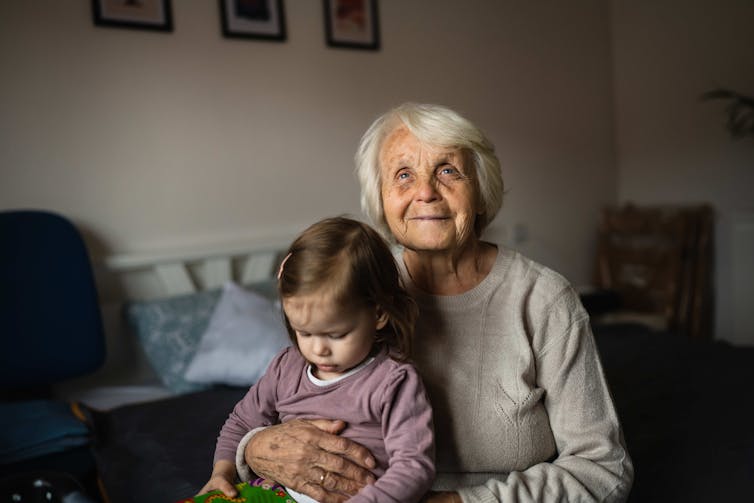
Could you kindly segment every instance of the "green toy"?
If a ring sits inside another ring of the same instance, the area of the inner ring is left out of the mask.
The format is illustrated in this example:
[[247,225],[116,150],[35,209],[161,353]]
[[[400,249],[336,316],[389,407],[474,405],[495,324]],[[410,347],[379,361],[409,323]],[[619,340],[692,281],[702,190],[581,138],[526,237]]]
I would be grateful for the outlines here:
[[181,500],[175,503],[219,503],[223,502],[246,503],[296,503],[294,499],[287,493],[283,487],[272,481],[264,479],[257,479],[250,484],[245,482],[237,484],[236,488],[238,492],[237,496],[231,497],[226,496],[219,490],[211,491],[205,494]]

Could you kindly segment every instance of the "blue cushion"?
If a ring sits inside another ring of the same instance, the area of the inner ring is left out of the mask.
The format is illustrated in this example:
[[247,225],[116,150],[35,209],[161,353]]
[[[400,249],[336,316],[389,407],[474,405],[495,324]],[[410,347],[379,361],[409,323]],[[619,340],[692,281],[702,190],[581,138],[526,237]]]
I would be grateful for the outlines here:
[[87,444],[89,440],[89,432],[86,426],[73,415],[69,405],[63,402],[44,400],[32,400],[34,401],[0,403],[0,465],[7,464],[66,450],[70,448]]

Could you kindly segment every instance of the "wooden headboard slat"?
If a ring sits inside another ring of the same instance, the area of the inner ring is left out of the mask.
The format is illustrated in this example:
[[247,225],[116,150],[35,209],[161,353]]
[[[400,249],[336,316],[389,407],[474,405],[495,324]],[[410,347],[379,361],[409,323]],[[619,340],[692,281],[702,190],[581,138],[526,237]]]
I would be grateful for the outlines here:
[[269,251],[269,252],[250,255],[246,261],[241,272],[240,281],[243,285],[259,281],[268,278],[272,275],[277,259],[279,251]]
[[184,264],[180,263],[170,263],[166,264],[158,264],[153,268],[160,279],[166,292],[169,296],[193,293],[197,291],[196,287]]
[[231,258],[229,257],[214,257],[204,261],[204,280],[203,289],[209,289],[218,288],[228,281],[235,279],[232,277]]
[[183,249],[161,250],[108,256],[103,260],[104,274],[109,275],[110,281],[119,286],[117,297],[125,301],[134,300],[145,300],[192,293],[219,288],[227,281],[234,281],[243,285],[265,281],[274,277],[282,253],[288,246],[292,237],[283,234],[266,237],[257,237],[245,243],[225,244],[221,243],[213,244],[209,243]]

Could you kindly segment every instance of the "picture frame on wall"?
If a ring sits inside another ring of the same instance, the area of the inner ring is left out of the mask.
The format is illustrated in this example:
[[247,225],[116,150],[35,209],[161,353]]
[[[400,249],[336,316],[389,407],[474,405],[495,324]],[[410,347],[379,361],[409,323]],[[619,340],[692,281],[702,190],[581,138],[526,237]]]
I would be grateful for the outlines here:
[[324,10],[326,37],[327,46],[345,48],[369,50],[378,50],[380,46],[379,24],[378,19],[377,0],[324,0]]
[[283,0],[219,0],[221,23],[221,28],[223,36],[231,38],[244,38],[283,42],[287,36]]
[[170,32],[173,28],[171,4],[170,0],[92,0],[92,9],[94,24],[98,26],[141,29]]

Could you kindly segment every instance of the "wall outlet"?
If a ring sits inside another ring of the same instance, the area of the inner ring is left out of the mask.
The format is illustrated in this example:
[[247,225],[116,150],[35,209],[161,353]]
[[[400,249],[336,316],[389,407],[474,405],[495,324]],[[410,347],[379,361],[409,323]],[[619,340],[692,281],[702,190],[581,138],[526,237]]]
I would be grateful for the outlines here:
[[512,233],[513,241],[514,245],[520,245],[528,241],[529,237],[529,230],[527,225],[521,222],[514,224]]

